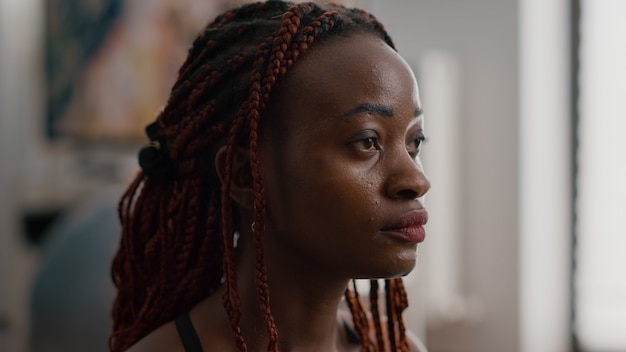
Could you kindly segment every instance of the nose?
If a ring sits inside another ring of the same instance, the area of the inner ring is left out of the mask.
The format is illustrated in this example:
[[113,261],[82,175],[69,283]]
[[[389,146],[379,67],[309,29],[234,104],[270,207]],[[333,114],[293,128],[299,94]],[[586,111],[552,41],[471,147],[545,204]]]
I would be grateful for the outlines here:
[[427,193],[431,186],[430,182],[425,174],[420,160],[411,158],[408,154],[402,156],[396,155],[388,165],[389,169],[387,180],[386,191],[388,196],[393,199],[406,200],[413,200],[422,197]]

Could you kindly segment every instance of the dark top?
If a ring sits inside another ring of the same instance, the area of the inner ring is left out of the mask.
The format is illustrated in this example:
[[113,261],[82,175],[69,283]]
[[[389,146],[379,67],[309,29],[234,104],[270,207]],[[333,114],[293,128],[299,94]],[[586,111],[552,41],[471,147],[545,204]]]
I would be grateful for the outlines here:
[[[175,319],[175,325],[180,338],[186,352],[203,352],[199,339],[191,320],[188,312]],[[360,342],[358,334],[344,321],[344,327],[346,330],[349,342],[354,344]]]
[[186,352],[203,352],[198,336],[194,328],[188,312],[175,319],[175,325],[183,345]]

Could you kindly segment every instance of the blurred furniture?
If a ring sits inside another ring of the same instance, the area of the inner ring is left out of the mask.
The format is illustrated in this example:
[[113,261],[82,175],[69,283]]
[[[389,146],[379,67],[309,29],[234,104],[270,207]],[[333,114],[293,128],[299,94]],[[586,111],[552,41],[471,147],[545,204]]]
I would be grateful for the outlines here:
[[115,293],[114,287],[110,278],[110,264],[119,239],[120,228],[116,210],[116,202],[121,191],[108,189],[73,207],[73,211],[61,215],[47,231],[41,248],[42,252],[40,268],[34,280],[31,293],[31,352],[81,351],[107,351],[108,337],[111,331],[110,310]]

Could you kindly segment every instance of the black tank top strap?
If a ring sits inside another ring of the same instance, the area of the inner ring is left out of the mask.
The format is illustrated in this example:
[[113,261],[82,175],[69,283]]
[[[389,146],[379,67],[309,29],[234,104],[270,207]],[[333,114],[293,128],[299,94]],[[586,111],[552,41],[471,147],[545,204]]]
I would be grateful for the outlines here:
[[[186,312],[175,319],[175,324],[176,328],[186,352],[203,352],[199,338],[196,332],[188,312]],[[354,344],[360,343],[360,338],[358,334],[347,322],[343,321],[344,328],[346,332],[349,343]]]
[[175,319],[175,325],[181,340],[186,352],[203,352],[201,344],[190,317],[188,311]]

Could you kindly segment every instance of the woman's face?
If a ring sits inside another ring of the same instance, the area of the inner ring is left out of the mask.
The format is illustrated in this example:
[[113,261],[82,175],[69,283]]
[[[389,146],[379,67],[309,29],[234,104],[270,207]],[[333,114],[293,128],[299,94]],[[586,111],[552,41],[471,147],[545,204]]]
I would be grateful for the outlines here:
[[267,202],[266,244],[269,258],[294,267],[307,268],[339,278],[362,278],[389,277],[407,274],[415,266],[417,245],[424,239],[423,227],[426,217],[422,198],[431,185],[423,172],[419,154],[419,145],[424,136],[423,119],[416,81],[407,63],[378,37],[362,34],[343,39],[332,39],[316,48],[300,59],[272,97],[261,128],[260,155]]

